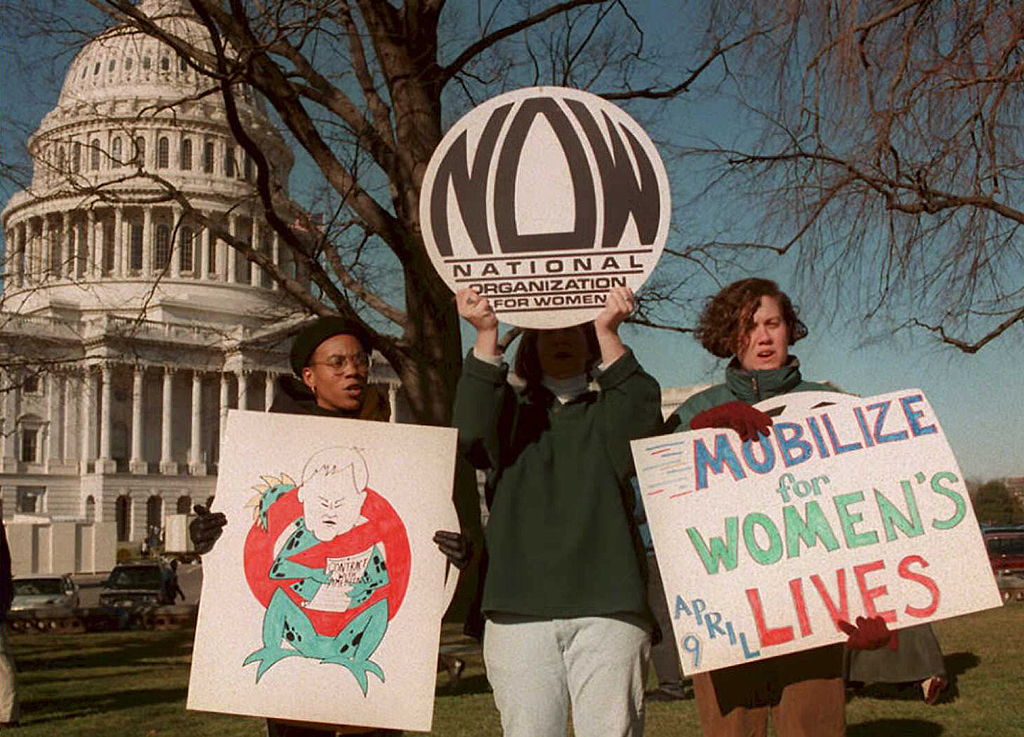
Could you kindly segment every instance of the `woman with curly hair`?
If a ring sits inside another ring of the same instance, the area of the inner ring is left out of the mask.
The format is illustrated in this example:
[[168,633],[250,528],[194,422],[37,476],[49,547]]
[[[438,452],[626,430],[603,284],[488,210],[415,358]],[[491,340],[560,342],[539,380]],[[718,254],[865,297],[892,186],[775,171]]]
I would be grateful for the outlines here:
[[632,463],[628,441],[657,433],[661,426],[660,389],[618,337],[618,327],[635,306],[631,290],[615,287],[593,323],[555,330],[527,331],[520,339],[515,371],[527,385],[518,393],[510,385],[497,341],[498,322],[487,298],[468,288],[457,293],[458,313],[477,330],[474,347],[466,359],[456,395],[454,422],[460,433],[460,449],[477,467],[488,471],[493,492],[485,535],[489,564],[483,589],[484,659],[505,737],[564,737],[571,707],[574,733],[580,737],[641,737],[643,729],[643,694],[651,626],[644,580],[646,558],[632,514]]
[[[667,420],[669,429],[725,428],[735,430],[743,440],[756,440],[759,435],[767,435],[772,419],[751,404],[793,391],[836,391],[835,387],[803,380],[798,359],[789,354],[789,346],[808,334],[788,296],[771,280],[750,277],[728,285],[708,301],[700,317],[695,336],[708,351],[719,358],[731,358],[726,370],[725,382],[692,396]],[[845,734],[845,692],[843,674],[843,644],[836,644],[694,675],[693,682],[703,734],[709,737],[743,737],[766,734],[769,715],[778,737],[834,737]],[[846,647],[871,649],[889,643],[891,635],[881,619],[859,621],[859,627],[842,623],[851,637]]]

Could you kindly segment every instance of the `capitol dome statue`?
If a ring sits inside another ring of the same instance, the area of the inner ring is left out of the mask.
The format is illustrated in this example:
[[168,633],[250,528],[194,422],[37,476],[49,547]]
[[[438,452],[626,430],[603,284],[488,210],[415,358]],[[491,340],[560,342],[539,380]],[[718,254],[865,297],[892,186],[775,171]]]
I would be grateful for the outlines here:
[[[306,318],[262,268],[202,224],[216,223],[302,284],[309,281],[263,218],[254,185],[254,166],[230,133],[222,97],[212,78],[198,71],[168,44],[125,24],[107,30],[85,45],[71,63],[56,105],[27,143],[34,170],[30,186],[12,197],[2,214],[5,249],[3,295],[0,304],[0,404],[3,426],[0,486],[3,519],[37,521],[37,550],[54,541],[59,525],[89,525],[95,544],[76,553],[76,570],[108,570],[116,542],[138,542],[164,524],[167,513],[184,513],[213,494],[220,430],[227,408],[264,410],[271,403],[275,377],[288,372],[286,349],[290,336]],[[269,162],[284,196],[293,156],[254,92],[242,85],[233,94],[242,123]],[[205,29],[183,0],[140,0],[137,7],[163,31],[200,48],[213,49]],[[378,371],[370,380],[388,382],[393,403],[395,382]],[[31,568],[47,569],[42,552]]]

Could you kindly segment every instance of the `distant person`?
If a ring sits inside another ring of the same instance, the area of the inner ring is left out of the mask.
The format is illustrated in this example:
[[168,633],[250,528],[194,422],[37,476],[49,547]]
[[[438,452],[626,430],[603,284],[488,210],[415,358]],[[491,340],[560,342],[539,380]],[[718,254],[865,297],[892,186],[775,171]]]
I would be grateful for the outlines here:
[[143,558],[149,558],[157,555],[157,549],[160,544],[161,538],[160,526],[151,524],[147,526],[147,531],[140,548],[140,553]]
[[[368,381],[373,346],[369,334],[360,326],[339,316],[319,317],[296,334],[290,352],[290,361],[295,377],[281,377],[270,412],[274,412],[386,422],[390,416],[390,408],[385,398]],[[400,734],[393,731],[336,725],[318,725],[267,719],[267,737],[322,737],[336,733],[367,736]],[[197,518],[190,523],[190,537],[198,554],[210,552],[221,533],[227,519],[223,513],[211,513],[204,506],[195,506]],[[468,564],[473,551],[470,540],[458,531],[436,531],[433,541],[452,564],[461,570]]]
[[486,618],[483,642],[484,660],[505,737],[553,737],[566,734],[570,708],[576,737],[640,737],[644,727],[644,687],[652,626],[644,580],[646,558],[632,514],[632,461],[628,441],[657,433],[661,424],[659,387],[617,335],[620,324],[634,310],[634,294],[624,287],[611,290],[593,323],[552,330],[526,330],[519,340],[514,370],[526,387],[518,393],[507,382],[508,368],[497,342],[498,321],[488,299],[469,288],[457,293],[458,314],[475,328],[476,338],[457,387],[453,420],[460,433],[460,452],[477,467],[490,472],[494,495],[485,532],[489,560],[481,607]]
[[[695,336],[706,350],[720,358],[730,358],[724,382],[688,398],[669,419],[668,429],[724,428],[736,431],[743,440],[756,440],[774,421],[751,404],[791,392],[836,390],[826,385],[803,380],[798,359],[789,354],[789,346],[808,334],[788,296],[773,281],[752,277],[727,285],[707,302],[699,318]],[[699,717],[705,737],[746,737],[766,734],[769,717],[778,737],[840,737],[845,734],[845,694],[842,644],[835,644],[697,674],[693,678]],[[882,618],[860,618],[856,625],[840,623],[849,636],[848,649],[872,649],[896,642]]]
[[17,695],[17,685],[16,672],[10,648],[10,632],[7,622],[7,617],[14,594],[11,567],[11,560],[4,525],[0,518],[0,728],[17,726],[19,722],[19,703]]
[[172,604],[176,603],[179,596],[184,602],[187,597],[180,587],[178,573],[179,560],[172,559],[169,567],[170,573],[167,585],[168,598]]

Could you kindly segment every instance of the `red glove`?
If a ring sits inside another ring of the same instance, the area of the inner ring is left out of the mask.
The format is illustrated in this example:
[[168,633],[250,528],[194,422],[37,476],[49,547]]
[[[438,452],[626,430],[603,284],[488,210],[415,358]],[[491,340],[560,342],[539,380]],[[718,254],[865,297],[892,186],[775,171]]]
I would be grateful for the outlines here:
[[898,632],[889,630],[884,619],[880,615],[870,618],[856,617],[856,626],[840,619],[837,623],[841,630],[848,635],[847,647],[851,649],[864,650],[872,650],[887,646],[891,651],[896,651],[898,647]]
[[731,429],[737,432],[743,441],[756,441],[759,435],[769,435],[768,429],[773,423],[773,419],[763,412],[742,401],[731,401],[699,413],[690,421],[690,428],[694,430],[709,428],[720,428]]

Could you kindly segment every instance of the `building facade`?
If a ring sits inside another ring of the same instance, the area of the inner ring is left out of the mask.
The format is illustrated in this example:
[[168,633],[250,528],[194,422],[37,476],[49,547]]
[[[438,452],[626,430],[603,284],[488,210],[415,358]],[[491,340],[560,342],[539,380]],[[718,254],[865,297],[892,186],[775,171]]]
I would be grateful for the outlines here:
[[[5,241],[3,298],[0,307],[0,401],[3,440],[0,461],[0,496],[4,521],[113,523],[118,542],[140,541],[170,513],[183,512],[213,496],[222,422],[229,408],[264,410],[272,401],[276,377],[289,372],[286,349],[291,336],[306,319],[261,268],[190,217],[170,194],[180,192],[192,206],[274,262],[289,278],[308,281],[263,219],[254,192],[254,167],[230,134],[222,100],[206,78],[162,41],[118,25],[86,44],[69,67],[56,107],[44,118],[28,145],[34,168],[31,187],[14,195],[1,214]],[[241,87],[235,94],[241,118],[284,183],[293,157],[252,91]],[[200,47],[209,45],[203,28],[182,0],[141,0],[138,7],[163,29]],[[398,382],[387,367],[375,369],[373,380],[388,385],[393,406]]]

